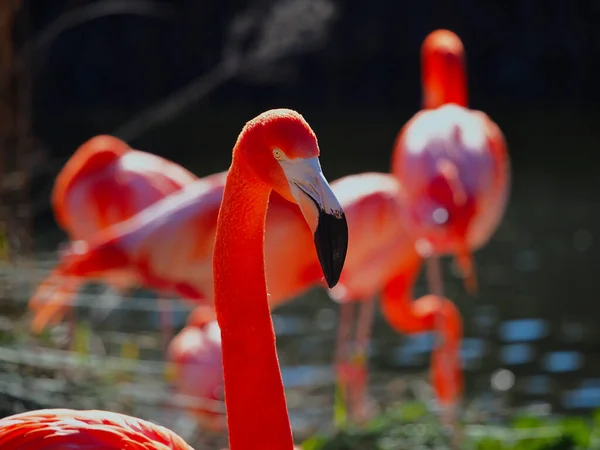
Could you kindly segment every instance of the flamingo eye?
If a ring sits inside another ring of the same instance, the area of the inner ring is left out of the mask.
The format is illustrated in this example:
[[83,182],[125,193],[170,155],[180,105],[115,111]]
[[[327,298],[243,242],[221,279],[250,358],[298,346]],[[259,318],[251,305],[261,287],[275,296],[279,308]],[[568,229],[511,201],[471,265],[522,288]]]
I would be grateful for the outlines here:
[[273,155],[276,160],[283,160],[284,158],[284,156],[283,151],[277,148],[273,150]]

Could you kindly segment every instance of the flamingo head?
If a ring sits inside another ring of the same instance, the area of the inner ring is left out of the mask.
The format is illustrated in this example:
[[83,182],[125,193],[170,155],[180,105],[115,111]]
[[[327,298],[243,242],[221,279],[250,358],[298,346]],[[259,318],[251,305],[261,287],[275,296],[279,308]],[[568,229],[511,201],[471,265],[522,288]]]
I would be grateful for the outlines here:
[[453,103],[463,106],[467,106],[467,93],[465,67],[465,56],[463,44],[456,34],[448,30],[441,29],[430,33],[424,41],[421,48],[422,81],[423,89],[423,105],[425,109],[433,109],[447,103]]
[[259,183],[263,183],[286,199],[298,205],[313,234],[318,257],[327,283],[330,288],[334,287],[339,280],[345,260],[348,243],[348,227],[343,209],[322,172],[319,159],[320,152],[316,135],[302,116],[297,112],[287,109],[278,109],[265,112],[246,124],[234,151],[234,159],[252,151],[252,157],[245,160]]

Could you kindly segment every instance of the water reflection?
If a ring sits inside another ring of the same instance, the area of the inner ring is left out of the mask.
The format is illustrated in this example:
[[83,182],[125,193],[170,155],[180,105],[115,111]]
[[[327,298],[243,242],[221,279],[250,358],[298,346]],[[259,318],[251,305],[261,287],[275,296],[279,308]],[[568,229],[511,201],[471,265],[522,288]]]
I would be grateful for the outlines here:
[[499,360],[503,363],[509,365],[514,365],[525,364],[532,361],[534,357],[535,353],[535,349],[531,345],[527,344],[513,344],[502,347],[500,351]]
[[551,380],[549,376],[545,375],[535,375],[524,378],[522,383],[523,389],[527,394],[534,395],[544,395],[550,393]]
[[504,322],[500,328],[500,338],[504,341],[510,342],[525,341],[533,341],[541,339],[547,335],[548,331],[548,325],[546,321],[541,319],[518,319]]
[[582,387],[575,390],[565,392],[562,397],[563,406],[569,409],[592,408],[600,407],[600,387]]
[[543,365],[545,370],[549,372],[568,372],[577,370],[583,365],[583,356],[580,352],[574,351],[556,351],[548,354],[545,357]]

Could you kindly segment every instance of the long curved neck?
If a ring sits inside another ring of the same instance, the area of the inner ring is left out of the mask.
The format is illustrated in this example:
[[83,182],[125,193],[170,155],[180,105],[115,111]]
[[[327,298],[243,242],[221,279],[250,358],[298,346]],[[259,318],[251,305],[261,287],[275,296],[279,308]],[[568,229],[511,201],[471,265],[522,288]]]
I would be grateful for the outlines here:
[[382,312],[387,322],[397,331],[404,333],[413,333],[425,331],[428,324],[424,322],[423,318],[416,314],[413,307],[413,289],[419,274],[422,264],[422,260],[416,251],[386,284],[383,290],[381,298],[381,306]]
[[215,301],[216,316],[221,330],[224,379],[230,450],[252,450],[257,448],[291,450],[294,445],[276,349],[274,332],[268,304],[264,264],[264,243],[265,221],[270,189],[258,181],[242,164],[237,164],[235,157],[227,178],[217,224],[216,239],[213,256]]
[[423,92],[422,97],[423,109],[433,109],[449,103],[454,103],[460,106],[467,107],[468,98],[467,89],[467,83],[463,57],[462,56],[450,54],[424,54],[422,58],[422,74],[421,79]]

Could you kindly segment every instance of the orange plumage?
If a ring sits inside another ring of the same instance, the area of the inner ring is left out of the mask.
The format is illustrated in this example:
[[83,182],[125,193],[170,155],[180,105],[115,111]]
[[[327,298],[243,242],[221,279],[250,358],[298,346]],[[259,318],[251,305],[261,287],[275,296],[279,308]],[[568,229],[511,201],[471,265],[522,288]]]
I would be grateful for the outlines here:
[[[39,332],[48,324],[59,320],[70,305],[82,282],[81,277],[92,277],[99,275],[107,284],[120,291],[138,285],[140,280],[126,271],[102,271],[82,265],[77,269],[73,269],[74,262],[89,261],[89,246],[86,241],[90,240],[100,232],[133,216],[158,200],[181,189],[186,185],[196,180],[195,176],[180,166],[153,154],[131,149],[126,143],[112,136],[101,135],[90,139],[79,147],[58,175],[52,192],[51,201],[57,221],[72,241],[82,241],[68,247],[62,254],[60,262],[51,273],[40,285],[30,300],[29,306],[36,314],[32,327]],[[102,249],[103,260],[113,259],[123,265],[125,256],[110,244]]]
[[0,447],[4,450],[64,450],[70,448],[98,450],[194,450],[181,437],[166,428],[138,418],[112,412],[96,410],[80,411],[65,409],[47,409],[22,413],[0,419]]

